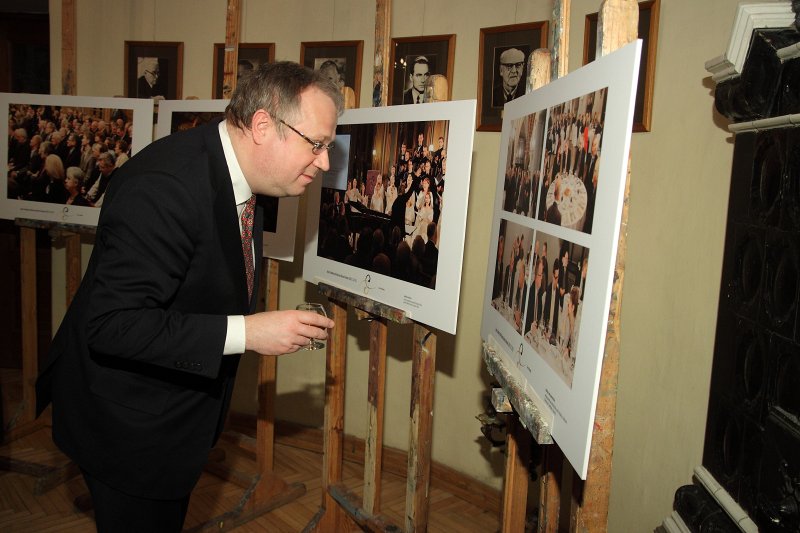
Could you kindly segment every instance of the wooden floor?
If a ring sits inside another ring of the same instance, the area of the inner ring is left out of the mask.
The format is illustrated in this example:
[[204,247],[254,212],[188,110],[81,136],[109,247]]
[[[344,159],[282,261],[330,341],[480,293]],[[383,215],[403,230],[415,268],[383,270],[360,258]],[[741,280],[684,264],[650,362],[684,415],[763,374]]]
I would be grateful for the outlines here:
[[[82,512],[75,507],[74,500],[87,492],[81,476],[74,477],[36,496],[38,476],[0,470],[0,532],[95,532],[92,511]],[[322,455],[278,443],[275,447],[275,473],[289,483],[303,483],[307,492],[293,501],[232,530],[238,532],[299,532],[306,526],[318,510],[322,498],[321,489]],[[499,530],[498,516],[432,486],[430,493],[428,532],[494,532]],[[245,489],[204,472],[192,495],[184,529],[194,529],[238,507],[245,496]],[[32,463],[58,466],[69,464],[68,460],[56,450],[50,438],[49,428],[45,427],[0,447],[0,457],[10,457],[21,464]],[[381,512],[402,528],[405,509],[405,479],[384,472],[381,496]],[[255,470],[254,462],[232,444],[223,444],[226,454],[226,463],[244,472]],[[352,492],[361,493],[363,465],[344,462],[343,482]],[[3,397],[13,396],[15,385],[13,379],[2,379]],[[6,427],[13,417],[13,410],[6,404],[3,408]],[[7,373],[0,372],[0,378],[9,378]]]

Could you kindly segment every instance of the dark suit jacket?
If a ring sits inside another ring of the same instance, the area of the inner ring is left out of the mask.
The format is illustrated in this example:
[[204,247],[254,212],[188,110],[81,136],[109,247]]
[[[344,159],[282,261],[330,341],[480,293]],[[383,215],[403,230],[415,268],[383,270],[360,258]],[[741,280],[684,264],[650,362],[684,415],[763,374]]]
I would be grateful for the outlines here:
[[[53,437],[59,448],[93,476],[116,489],[138,496],[173,499],[189,495],[221,430],[228,406],[239,356],[222,356],[227,327],[227,316],[253,312],[257,298],[248,301],[239,226],[231,181],[215,122],[152,143],[118,170],[106,193],[97,229],[95,246],[84,279],[52,343],[51,354],[37,382],[37,407],[40,412],[52,399]],[[254,232],[256,281],[260,278],[262,232]],[[257,207],[254,227],[261,228],[262,211]]]
[[525,93],[523,87],[519,86],[523,83],[524,78],[521,78],[520,83],[516,86],[514,91],[509,99],[506,99],[505,92],[501,81],[493,86],[492,99],[492,107],[503,107],[507,102],[517,98]]
[[[412,104],[416,103],[417,94],[413,87],[411,87],[403,92],[403,97],[402,104]],[[426,103],[425,102],[423,93],[423,99],[422,103]]]
[[545,216],[545,221],[557,225],[561,225],[561,215],[558,206],[557,202],[554,201],[546,211]]

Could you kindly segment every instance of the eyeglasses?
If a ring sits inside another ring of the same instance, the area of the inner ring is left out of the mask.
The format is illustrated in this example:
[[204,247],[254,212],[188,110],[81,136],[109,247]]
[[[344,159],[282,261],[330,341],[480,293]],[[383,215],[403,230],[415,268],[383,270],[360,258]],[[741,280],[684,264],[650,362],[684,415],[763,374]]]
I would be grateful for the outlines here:
[[518,70],[516,71],[522,70],[523,66],[523,62],[517,62],[515,63],[501,63],[501,66],[503,66],[510,70],[512,68]]
[[325,143],[318,141],[311,140],[311,139],[281,119],[278,119],[279,122],[287,127],[297,134],[312,146],[312,153],[315,155],[319,155],[325,150],[330,150],[334,145],[334,143],[325,144]]

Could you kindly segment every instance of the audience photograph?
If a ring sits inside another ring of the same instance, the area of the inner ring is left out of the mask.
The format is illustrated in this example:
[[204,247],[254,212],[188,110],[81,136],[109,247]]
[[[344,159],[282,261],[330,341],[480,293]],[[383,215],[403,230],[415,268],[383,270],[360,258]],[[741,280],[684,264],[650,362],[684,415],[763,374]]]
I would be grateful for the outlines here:
[[130,156],[131,136],[133,114],[131,110],[92,108],[76,108],[48,105],[9,104],[9,119],[7,178],[7,199],[99,208],[102,203],[102,194],[114,169],[122,165]]
[[[318,256],[434,289],[437,275],[440,228],[444,218],[443,201],[448,121],[389,123],[378,136],[373,125],[342,125],[337,133],[349,135],[351,148],[359,153],[351,153],[340,188],[323,185],[321,198],[317,252]],[[375,160],[372,152],[385,139],[391,139],[391,144],[374,152],[386,154],[385,159]]]

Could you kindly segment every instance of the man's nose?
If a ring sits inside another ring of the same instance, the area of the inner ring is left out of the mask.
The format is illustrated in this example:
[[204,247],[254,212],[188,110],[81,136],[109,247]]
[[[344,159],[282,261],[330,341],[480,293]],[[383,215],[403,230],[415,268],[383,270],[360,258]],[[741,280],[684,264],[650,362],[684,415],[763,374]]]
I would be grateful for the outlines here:
[[324,171],[328,171],[330,167],[330,161],[329,150],[323,149],[317,156],[314,162],[315,166],[317,166],[320,170]]

